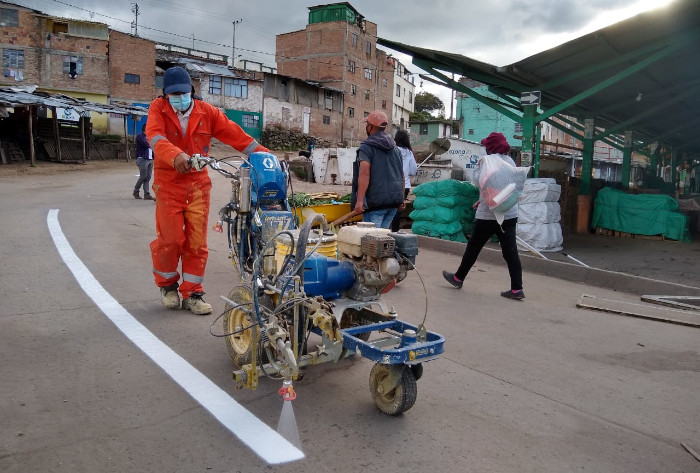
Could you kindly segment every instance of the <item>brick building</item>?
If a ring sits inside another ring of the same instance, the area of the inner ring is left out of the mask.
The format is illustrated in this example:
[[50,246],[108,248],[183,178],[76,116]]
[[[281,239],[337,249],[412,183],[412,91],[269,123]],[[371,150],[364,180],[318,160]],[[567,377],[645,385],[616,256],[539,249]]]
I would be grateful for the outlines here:
[[[108,29],[106,24],[53,17],[38,11],[7,2],[0,2],[0,46],[3,56],[3,73],[0,79],[0,85],[35,85],[41,90],[52,93],[58,93],[98,103],[108,103],[109,84],[108,49]],[[93,130],[104,133],[107,129],[107,117],[96,113],[91,116]],[[61,118],[74,118],[69,111],[58,110],[59,114],[69,114]]]
[[279,74],[308,81],[318,82],[322,86],[342,91],[344,95],[344,106],[340,140],[351,146],[358,144],[364,137],[364,126],[360,121],[374,109],[385,109],[388,116],[392,116],[393,100],[393,65],[386,53],[376,48],[377,25],[365,19],[349,2],[309,7],[309,21],[304,30],[276,35],[276,54],[277,70]]
[[342,133],[343,115],[343,95],[341,91],[308,83],[302,80],[274,74],[265,74],[264,91],[264,121],[266,126],[279,126],[290,129],[295,129],[312,136],[333,142],[337,142]]
[[[157,95],[155,79],[156,61],[156,44],[149,40],[114,30],[109,30],[109,88],[110,104],[127,104],[147,107]],[[112,116],[109,120],[110,133],[117,134],[123,132],[123,118],[119,116]],[[127,128],[129,135],[134,132],[139,133],[145,121],[141,120],[133,123],[130,116],[127,120]]]

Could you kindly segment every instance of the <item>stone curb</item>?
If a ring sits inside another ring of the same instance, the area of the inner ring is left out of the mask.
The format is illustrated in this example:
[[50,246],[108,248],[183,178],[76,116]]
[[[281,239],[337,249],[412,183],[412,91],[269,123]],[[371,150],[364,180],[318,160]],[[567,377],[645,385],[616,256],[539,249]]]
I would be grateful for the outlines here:
[[[632,294],[647,295],[692,296],[700,296],[700,287],[690,286],[605,270],[585,267],[575,264],[543,259],[530,254],[520,253],[523,270],[560,279]],[[419,249],[426,249],[454,255],[461,257],[467,244],[418,235]],[[505,266],[500,250],[484,247],[479,256],[479,260],[491,264]]]

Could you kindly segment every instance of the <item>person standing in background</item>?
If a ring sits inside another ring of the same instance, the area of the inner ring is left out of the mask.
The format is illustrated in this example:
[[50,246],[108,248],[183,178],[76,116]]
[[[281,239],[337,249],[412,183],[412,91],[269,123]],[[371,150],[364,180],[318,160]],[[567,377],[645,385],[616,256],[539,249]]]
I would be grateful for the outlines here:
[[153,170],[153,155],[145,133],[146,125],[143,125],[141,133],[137,135],[135,140],[136,148],[136,163],[139,169],[140,174],[135,186],[133,193],[134,199],[141,199],[140,194],[140,188],[143,187],[144,195],[144,200],[155,200],[150,193],[150,182]]
[[[403,166],[404,184],[404,205],[411,189],[410,176],[414,176],[417,172],[417,166],[414,154],[413,153],[408,132],[404,130],[399,130],[395,136],[395,143],[401,153]],[[392,232],[397,232],[400,228],[401,212],[397,211],[395,216],[391,223],[390,227]]]

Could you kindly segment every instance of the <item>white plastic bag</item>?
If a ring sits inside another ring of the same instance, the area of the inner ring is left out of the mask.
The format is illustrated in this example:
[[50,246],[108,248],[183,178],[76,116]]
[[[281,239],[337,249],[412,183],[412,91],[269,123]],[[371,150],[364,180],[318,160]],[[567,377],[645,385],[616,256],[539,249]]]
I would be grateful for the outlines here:
[[498,155],[487,155],[479,160],[480,172],[478,182],[481,200],[495,215],[499,224],[503,222],[504,214],[518,202],[518,197],[522,191],[530,167],[516,167],[505,161]]

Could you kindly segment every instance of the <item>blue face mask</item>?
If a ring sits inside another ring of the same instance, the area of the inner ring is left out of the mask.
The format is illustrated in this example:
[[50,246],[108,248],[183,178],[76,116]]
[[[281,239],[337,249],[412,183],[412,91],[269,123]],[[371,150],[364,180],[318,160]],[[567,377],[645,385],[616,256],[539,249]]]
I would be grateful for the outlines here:
[[192,101],[190,92],[186,94],[177,95],[171,94],[173,95],[168,95],[169,102],[174,109],[178,111],[186,111],[190,106]]

